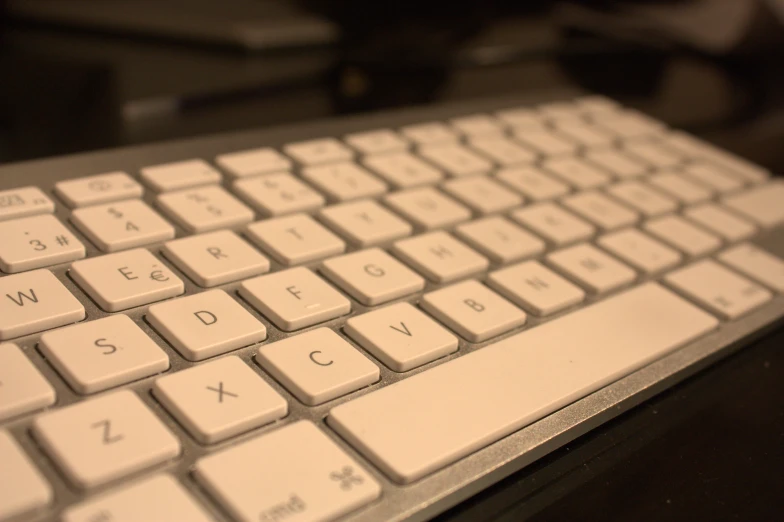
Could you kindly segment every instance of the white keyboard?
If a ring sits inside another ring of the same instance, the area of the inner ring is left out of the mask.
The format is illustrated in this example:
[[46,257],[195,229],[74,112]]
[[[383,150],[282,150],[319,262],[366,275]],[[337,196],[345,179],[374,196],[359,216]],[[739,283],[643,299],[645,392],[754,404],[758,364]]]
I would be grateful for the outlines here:
[[0,520],[63,520],[68,522],[191,521],[231,520],[268,522],[420,520],[433,516],[726,354],[784,315],[784,185],[762,168],[602,97],[541,103],[502,100],[420,109],[286,128],[0,166]]

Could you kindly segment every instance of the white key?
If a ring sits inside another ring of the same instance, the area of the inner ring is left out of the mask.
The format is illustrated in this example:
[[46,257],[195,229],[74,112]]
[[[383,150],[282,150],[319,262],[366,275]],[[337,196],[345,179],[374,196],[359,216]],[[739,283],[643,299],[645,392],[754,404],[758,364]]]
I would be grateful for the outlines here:
[[472,342],[481,342],[516,328],[526,322],[526,314],[508,301],[478,282],[470,280],[423,295],[420,305],[430,314],[463,337]]
[[487,281],[489,286],[519,306],[523,307],[540,316],[546,316],[562,310],[583,301],[586,295],[582,289],[535,261],[528,261],[491,273]]
[[31,186],[0,191],[0,221],[4,220],[54,212],[55,206],[51,199],[37,187]]
[[578,121],[561,121],[556,123],[555,127],[557,134],[565,136],[566,138],[576,142],[585,147],[603,147],[612,145],[615,140],[614,136],[589,123]]
[[350,318],[345,325],[346,334],[386,365],[397,372],[404,372],[433,361],[458,350],[458,339],[437,323],[408,303],[397,303],[381,309]]
[[679,216],[665,216],[644,223],[644,229],[663,241],[691,256],[699,256],[715,250],[721,246],[721,242],[718,237],[693,225]]
[[106,311],[115,312],[150,303],[179,295],[184,292],[184,283],[166,266],[145,249],[136,249],[130,251],[83,260],[73,263],[70,274],[80,287],[84,290]]
[[275,216],[299,212],[304,212],[316,209],[325,204],[325,198],[320,194],[299,180],[289,173],[274,173],[255,178],[241,179],[235,182],[233,188],[242,198],[265,216]]
[[318,218],[353,244],[363,247],[375,245],[410,235],[414,229],[411,225],[374,201],[359,201],[330,206],[320,211]]
[[691,207],[684,210],[684,216],[729,241],[738,241],[749,237],[755,234],[757,230],[755,226],[748,221],[737,216],[726,210],[722,207],[713,203],[706,203],[696,207]]
[[738,178],[716,166],[711,165],[707,163],[693,163],[682,167],[683,175],[687,178],[703,185],[712,190],[723,193],[728,193],[736,191],[742,188],[744,183]]
[[586,151],[584,156],[586,161],[604,169],[616,177],[621,179],[638,177],[644,175],[648,172],[649,167],[640,161],[638,161],[618,150],[612,149],[603,149],[599,150],[590,150]]
[[140,169],[140,176],[144,182],[154,190],[159,192],[163,192],[220,183],[221,179],[221,174],[204,160],[198,159],[187,160],[149,166]]
[[442,189],[481,215],[508,210],[521,204],[524,200],[512,191],[490,178],[482,176],[473,176],[465,178],[452,180],[442,184]]
[[571,189],[568,185],[562,182],[534,167],[516,167],[512,168],[501,169],[496,175],[496,178],[525,196],[535,201],[541,201],[556,198],[568,193]]
[[480,137],[470,139],[468,143],[471,147],[500,165],[504,166],[508,166],[520,164],[532,164],[537,158],[537,154],[532,151],[521,146],[510,139],[502,137]]
[[464,176],[478,174],[485,174],[491,171],[493,167],[492,163],[461,145],[457,144],[449,145],[427,145],[420,147],[418,151],[420,155],[448,173],[452,176]]
[[458,141],[458,136],[454,129],[441,122],[429,122],[427,123],[415,124],[402,127],[400,130],[405,137],[420,145],[428,144],[451,143]]
[[757,308],[772,298],[771,292],[711,260],[706,259],[671,273],[665,277],[665,281],[671,286],[710,310],[726,319],[735,319]]
[[373,248],[327,260],[323,264],[321,270],[332,282],[363,304],[370,306],[384,303],[400,297],[414,293],[423,289],[425,285],[425,280],[407,267],[378,248]]
[[0,519],[6,519],[49,504],[52,500],[54,495],[51,487],[43,476],[35,467],[29,457],[24,454],[21,448],[6,431],[0,431],[0,475],[0,482],[3,486],[0,496]]
[[635,281],[636,275],[635,271],[589,244],[580,244],[551,253],[547,257],[547,261],[565,274],[595,293],[605,293]]
[[165,193],[158,196],[157,203],[168,215],[187,231],[193,233],[205,232],[217,229],[238,226],[252,221],[254,217],[254,212],[221,187],[216,186],[188,189],[181,191]]
[[132,391],[123,390],[65,407],[39,416],[33,421],[33,434],[39,442],[72,482],[80,488],[91,488],[147,468],[174,458],[181,453],[180,442],[169,430]]
[[238,357],[228,356],[157,379],[152,389],[153,394],[198,441],[204,444],[213,444],[284,417],[288,412],[288,405],[284,398],[278,393]]
[[217,156],[215,160],[217,164],[235,178],[241,178],[289,170],[293,162],[272,148],[259,148],[229,153]]
[[580,109],[573,101],[557,101],[541,104],[537,107],[538,111],[541,115],[549,120],[568,119],[580,116]]
[[638,214],[624,206],[617,203],[598,192],[584,192],[573,196],[563,199],[562,204],[571,210],[594,223],[605,230],[610,230],[633,224],[638,221]]
[[294,268],[248,280],[242,283],[239,290],[240,295],[254,307],[267,317],[279,328],[285,331],[291,331],[303,328],[348,314],[351,310],[351,302],[321,279],[305,268]]
[[352,392],[378,381],[380,377],[379,368],[332,330],[325,328],[320,328],[263,346],[255,357],[256,362],[260,365],[303,403],[311,406],[320,404]]
[[636,268],[646,273],[655,273],[677,265],[683,257],[676,251],[651,238],[637,229],[626,229],[601,236],[597,241],[600,246]]
[[542,129],[516,129],[514,133],[516,139],[523,144],[545,156],[565,155],[575,153],[579,146],[573,142],[560,137],[548,130]]
[[646,216],[650,217],[674,211],[678,208],[678,203],[673,199],[638,181],[628,181],[613,185],[607,189],[610,194],[626,204],[637,210]]
[[56,392],[17,345],[12,343],[0,344],[0,422],[53,404],[56,398]]
[[211,287],[269,272],[270,261],[258,252],[245,241],[231,231],[216,231],[209,233],[179,239],[165,243],[162,250],[165,257],[171,261],[190,278],[202,287]]
[[545,250],[545,243],[537,237],[523,230],[502,217],[489,217],[457,226],[455,232],[460,238],[489,258],[494,262],[503,264],[533,256]]
[[495,116],[504,123],[509,126],[515,127],[532,128],[540,129],[545,125],[545,121],[540,114],[531,108],[527,107],[508,109],[496,112]]
[[313,165],[339,161],[351,160],[354,155],[353,151],[336,139],[332,138],[319,138],[306,141],[286,144],[283,148],[285,153],[299,162],[305,165]]
[[673,149],[667,147],[658,142],[650,141],[626,141],[623,146],[623,150],[633,156],[641,159],[658,169],[665,169],[675,167],[683,163],[685,158]]
[[344,139],[348,144],[363,154],[370,154],[402,151],[408,149],[408,142],[399,135],[393,131],[388,129],[380,129],[378,130],[347,134]]
[[784,206],[782,202],[784,198],[784,183],[777,182],[761,186],[745,192],[725,198],[723,203],[735,211],[751,219],[758,224],[767,227],[772,227],[784,223]]
[[38,270],[0,278],[0,341],[18,337],[77,322],[85,319],[85,310],[83,306],[49,270]]
[[55,184],[55,192],[71,207],[81,207],[103,203],[141,197],[143,193],[143,187],[127,174],[123,172],[113,172],[86,177],[62,181]]
[[718,148],[708,143],[682,132],[673,132],[666,136],[667,144],[687,155],[696,157],[723,168],[741,177],[745,180],[754,183],[763,183],[770,178],[770,171],[752,163],[745,159]]
[[597,95],[589,95],[578,98],[575,102],[583,113],[594,114],[599,114],[607,112],[612,113],[621,109],[619,104],[612,100],[603,96]]
[[395,242],[392,252],[416,270],[437,283],[451,282],[486,270],[489,264],[488,260],[442,230]]
[[281,263],[289,266],[303,263],[345,252],[345,242],[333,233],[307,215],[301,214],[294,215],[257,222],[247,226],[247,235],[256,244]]
[[477,451],[646,365],[717,327],[718,320],[655,284],[647,284],[536,327],[340,405],[329,413],[327,424],[396,482],[410,483]]
[[154,328],[188,360],[198,361],[263,341],[267,336],[265,326],[225,292],[221,290],[213,290],[150,306],[146,318]]
[[170,367],[169,359],[165,352],[136,325],[127,315],[116,315],[45,333],[41,336],[39,347],[44,355],[77,393],[84,394],[94,393],[124,384],[165,371]]
[[474,114],[450,119],[450,124],[461,133],[470,137],[487,136],[499,136],[503,134],[503,128],[500,122],[491,116],[483,114]]
[[[381,495],[381,486],[334,442],[309,421],[300,421],[204,458],[195,463],[196,480],[219,501],[234,519],[246,522],[285,520],[279,517],[282,512],[287,521],[308,522],[332,520],[372,501]],[[253,465],[258,462],[265,462],[264,466]]]
[[71,219],[76,227],[104,252],[114,252],[165,240],[171,239],[176,235],[173,227],[142,201],[132,200],[85,208],[80,208],[73,211]]
[[595,114],[591,117],[596,125],[619,137],[628,139],[637,138],[660,137],[666,130],[663,124],[639,113],[628,110],[623,111],[605,112],[599,114]]
[[588,223],[552,203],[541,203],[527,207],[512,212],[511,218],[557,245],[563,245],[589,238],[595,233],[596,229]]
[[439,182],[444,175],[437,169],[411,154],[406,152],[373,155],[363,158],[362,163],[396,188],[406,188]]
[[367,197],[377,196],[387,191],[387,185],[353,162],[348,162],[341,162],[325,165],[302,168],[302,176],[333,199],[339,201],[344,201]]
[[471,215],[470,210],[432,188],[420,188],[396,193],[386,196],[385,201],[387,205],[421,228],[427,230],[449,226],[470,219]]
[[16,273],[70,261],[85,257],[85,247],[65,226],[52,215],[39,215],[10,221],[0,222],[0,270],[9,273]]
[[63,513],[62,522],[97,522],[102,520],[116,522],[167,521],[212,522],[212,518],[175,479],[168,475],[160,475],[131,484],[68,508]]
[[545,170],[554,174],[558,177],[579,189],[588,189],[609,183],[611,178],[608,174],[576,158],[561,158],[549,159],[542,162],[542,166]]
[[657,189],[661,191],[684,204],[693,204],[705,201],[709,199],[713,196],[713,192],[706,187],[692,181],[679,172],[664,172],[650,177],[646,180]]
[[750,243],[744,243],[719,254],[719,260],[745,275],[775,290],[780,293],[784,293],[784,261],[770,253]]

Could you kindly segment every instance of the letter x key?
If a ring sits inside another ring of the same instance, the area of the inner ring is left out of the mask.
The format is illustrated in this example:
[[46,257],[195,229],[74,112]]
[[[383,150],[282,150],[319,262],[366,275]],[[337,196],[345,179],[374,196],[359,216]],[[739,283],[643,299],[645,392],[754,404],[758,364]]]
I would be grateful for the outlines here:
[[222,381],[220,381],[218,387],[216,388],[209,386],[205,387],[209,390],[218,393],[218,402],[221,403],[223,402],[223,396],[225,395],[231,397],[237,398],[238,395],[228,391],[224,390],[224,386]]

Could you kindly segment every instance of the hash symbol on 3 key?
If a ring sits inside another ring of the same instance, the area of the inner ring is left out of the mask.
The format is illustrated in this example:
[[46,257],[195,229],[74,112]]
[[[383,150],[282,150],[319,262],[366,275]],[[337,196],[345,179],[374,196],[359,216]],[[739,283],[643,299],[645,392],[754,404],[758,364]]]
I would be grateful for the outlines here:
[[353,486],[362,484],[364,481],[362,477],[354,475],[353,468],[350,466],[346,466],[340,471],[331,472],[329,476],[332,481],[340,482],[340,488],[344,490],[351,490]]

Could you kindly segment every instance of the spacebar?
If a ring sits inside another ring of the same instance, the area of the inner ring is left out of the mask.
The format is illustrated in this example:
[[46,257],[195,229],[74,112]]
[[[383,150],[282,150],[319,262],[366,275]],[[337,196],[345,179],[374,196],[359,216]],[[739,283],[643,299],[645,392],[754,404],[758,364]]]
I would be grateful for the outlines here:
[[717,327],[718,320],[655,283],[649,283],[518,334],[336,407],[330,412],[327,421],[332,428],[395,481],[403,483],[414,481],[486,446],[620,378]]

